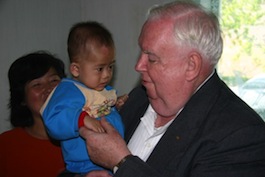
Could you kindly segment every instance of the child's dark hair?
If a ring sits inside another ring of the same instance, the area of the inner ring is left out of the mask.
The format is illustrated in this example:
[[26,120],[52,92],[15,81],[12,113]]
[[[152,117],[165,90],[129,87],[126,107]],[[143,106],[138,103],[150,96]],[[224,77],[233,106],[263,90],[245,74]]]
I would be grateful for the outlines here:
[[114,48],[114,42],[111,34],[108,29],[103,26],[103,25],[97,22],[93,21],[89,21],[87,22],[81,22],[74,25],[70,30],[67,43],[68,47],[69,48],[67,48],[70,61],[71,63],[77,57],[85,51],[86,47],[86,45],[92,44],[103,45],[109,47]]
[[11,123],[14,127],[25,127],[33,125],[33,118],[31,112],[26,105],[23,104],[25,97],[25,87],[27,83],[35,79],[39,78],[43,76],[48,72],[50,68],[54,68],[60,78],[65,77],[64,64],[61,60],[52,55],[47,52],[41,51],[31,53],[23,56],[14,61],[10,67],[8,72],[8,76],[10,88],[10,98],[9,107],[11,111],[10,115]]

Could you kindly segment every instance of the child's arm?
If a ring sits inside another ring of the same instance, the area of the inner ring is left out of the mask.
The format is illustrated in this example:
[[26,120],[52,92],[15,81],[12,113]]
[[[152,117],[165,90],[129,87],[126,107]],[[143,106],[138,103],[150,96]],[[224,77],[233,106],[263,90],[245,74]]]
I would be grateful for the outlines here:
[[124,94],[124,95],[118,97],[117,100],[116,105],[115,105],[117,110],[119,111],[125,103],[126,102],[128,98],[128,94]]
[[105,131],[98,120],[96,118],[89,116],[89,115],[86,111],[82,111],[79,117],[78,123],[78,127],[81,128],[83,126],[84,126],[89,129],[96,132],[101,132],[101,133],[105,132]]
[[72,82],[62,81],[56,88],[47,100],[43,107],[41,112],[43,119],[45,125],[50,136],[54,138],[54,139],[63,140],[74,138],[79,136],[78,127],[78,122],[81,112],[82,112],[82,108],[85,102],[85,98],[81,91],[75,86]]
[[104,128],[102,127],[99,121],[95,118],[93,118],[88,115],[87,114],[84,118],[84,121],[83,119],[85,127],[92,130],[96,132],[101,132],[101,133],[105,132]]

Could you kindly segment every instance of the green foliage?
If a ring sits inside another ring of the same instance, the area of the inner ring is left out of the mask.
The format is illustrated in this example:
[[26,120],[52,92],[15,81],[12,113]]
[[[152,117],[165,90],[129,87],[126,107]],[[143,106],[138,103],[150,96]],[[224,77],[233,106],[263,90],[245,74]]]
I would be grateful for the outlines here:
[[226,34],[235,42],[233,43],[241,45],[245,48],[244,49],[250,52],[251,45],[246,45],[246,43],[252,43],[251,39],[253,39],[253,34],[249,34],[249,27],[257,25],[261,23],[262,18],[265,14],[261,7],[262,0],[244,0],[244,3],[242,3],[242,0],[222,0],[222,24],[223,30],[228,33]]
[[247,0],[241,1],[243,0],[222,0],[222,12],[223,26],[224,30],[235,30],[235,31],[243,27],[243,28],[250,25],[256,25],[264,14],[264,13],[261,8],[261,3],[264,1],[260,0]]
[[[250,74],[246,77],[252,77],[257,72],[265,72],[265,61],[262,61],[265,56],[264,27],[265,29],[265,0],[221,0],[221,24],[224,36],[226,42],[224,47],[227,47],[228,52],[224,54],[220,63],[221,66],[219,67],[223,75],[227,77],[231,77],[235,71],[240,71],[241,73]],[[230,71],[227,63],[234,66],[233,71],[230,67]],[[263,39],[261,39],[260,35],[263,35]],[[223,63],[224,67],[221,67]]]

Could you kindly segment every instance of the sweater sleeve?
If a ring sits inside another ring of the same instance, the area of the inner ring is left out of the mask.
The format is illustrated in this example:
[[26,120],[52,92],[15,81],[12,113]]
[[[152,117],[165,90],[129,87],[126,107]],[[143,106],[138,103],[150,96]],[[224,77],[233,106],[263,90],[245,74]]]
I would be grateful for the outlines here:
[[79,117],[82,111],[82,108],[85,102],[85,98],[81,91],[77,88],[73,82],[62,81],[55,89],[47,100],[42,109],[42,115],[44,123],[47,129],[50,136],[56,139],[60,140],[64,140],[77,137],[79,136],[78,123]]

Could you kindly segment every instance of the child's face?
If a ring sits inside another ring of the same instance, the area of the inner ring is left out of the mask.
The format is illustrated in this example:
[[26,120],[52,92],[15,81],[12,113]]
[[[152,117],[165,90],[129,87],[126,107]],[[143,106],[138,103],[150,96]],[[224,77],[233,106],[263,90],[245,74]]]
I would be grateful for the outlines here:
[[73,63],[70,65],[76,64],[77,70],[77,72],[73,74],[74,78],[81,82],[88,87],[95,90],[99,91],[103,90],[108,83],[109,83],[112,78],[113,73],[113,69],[115,61],[114,58],[115,54],[114,49],[109,47],[103,46],[93,46],[90,48],[90,52],[82,56],[78,62],[79,63]]

